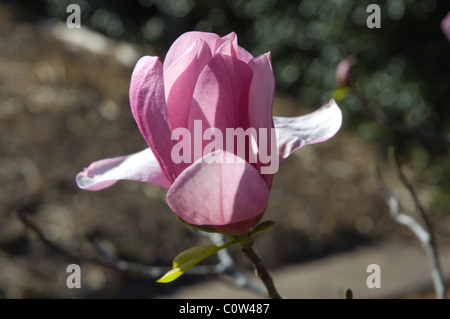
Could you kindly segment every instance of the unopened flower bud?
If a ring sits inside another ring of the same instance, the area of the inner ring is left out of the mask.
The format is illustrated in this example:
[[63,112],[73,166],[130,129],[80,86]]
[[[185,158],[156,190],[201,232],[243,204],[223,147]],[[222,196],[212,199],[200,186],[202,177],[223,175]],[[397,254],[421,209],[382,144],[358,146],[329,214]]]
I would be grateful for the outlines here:
[[449,41],[450,41],[450,11],[442,21],[441,23],[441,27],[442,31]]
[[357,59],[355,56],[351,55],[343,59],[338,65],[336,69],[335,75],[337,82],[341,85],[343,85],[348,86],[354,79],[354,75],[352,71],[353,66],[357,63]]

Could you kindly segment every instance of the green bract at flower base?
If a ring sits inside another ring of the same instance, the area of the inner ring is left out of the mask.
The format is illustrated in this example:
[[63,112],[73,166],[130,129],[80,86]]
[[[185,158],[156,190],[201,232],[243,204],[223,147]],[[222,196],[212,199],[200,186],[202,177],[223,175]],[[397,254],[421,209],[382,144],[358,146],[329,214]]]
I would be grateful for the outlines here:
[[333,92],[333,97],[336,101],[340,101],[348,97],[351,93],[351,91],[349,87],[347,86],[338,86]]
[[[178,254],[173,261],[172,269],[156,281],[160,283],[168,283],[175,280],[189,269],[205,259],[211,256],[219,251],[237,243],[243,245],[247,245],[249,241],[251,241],[253,236],[274,226],[277,223],[273,221],[265,221],[253,227],[247,234],[236,236],[225,236],[230,240],[221,246],[211,245],[194,246]],[[184,223],[196,229],[211,232],[213,231],[208,228],[202,230],[202,226],[192,225],[180,219]]]

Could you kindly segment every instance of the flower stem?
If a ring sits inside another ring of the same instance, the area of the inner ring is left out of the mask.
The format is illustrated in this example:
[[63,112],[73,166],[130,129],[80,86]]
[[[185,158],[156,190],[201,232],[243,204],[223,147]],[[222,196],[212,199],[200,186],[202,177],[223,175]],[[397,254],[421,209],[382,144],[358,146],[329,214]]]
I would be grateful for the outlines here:
[[241,243],[242,247],[241,249],[244,255],[250,260],[254,267],[257,275],[261,280],[265,286],[268,294],[269,298],[274,299],[281,299],[281,297],[277,291],[274,285],[272,278],[263,264],[261,258],[257,255],[253,249],[253,240],[250,240],[245,243]]

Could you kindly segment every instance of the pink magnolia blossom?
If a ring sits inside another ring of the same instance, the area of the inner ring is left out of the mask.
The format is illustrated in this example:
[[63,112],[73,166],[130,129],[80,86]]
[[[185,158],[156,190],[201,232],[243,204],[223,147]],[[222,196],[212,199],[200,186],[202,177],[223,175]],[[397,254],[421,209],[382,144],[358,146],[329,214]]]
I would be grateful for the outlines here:
[[[194,121],[201,121],[203,134],[208,128],[225,132],[226,128],[267,129],[267,140],[263,140],[259,134],[255,138],[256,142],[267,143],[266,148],[275,145],[277,163],[281,163],[295,150],[305,145],[324,141],[334,136],[341,126],[342,118],[341,112],[334,99],[311,114],[290,118],[272,116],[275,81],[269,52],[255,57],[238,45],[235,32],[222,37],[212,33],[188,32],[179,37],[170,48],[163,63],[156,57],[145,56],[138,61],[132,74],[129,94],[132,113],[149,148],[134,154],[96,161],[77,175],[76,181],[79,187],[86,190],[95,191],[109,187],[119,180],[131,180],[158,185],[167,189],[167,203],[179,217],[190,224],[211,226],[223,233],[230,235],[244,234],[260,221],[266,207],[274,173],[262,173],[266,163],[256,149],[256,161],[251,163],[247,152],[243,161],[234,148],[226,147],[195,157],[193,153],[189,155],[192,161],[176,163],[172,157],[172,151],[179,141],[172,136],[176,129],[183,128],[195,135]],[[218,162],[210,159],[219,154],[223,160]],[[204,146],[210,141],[201,140]]]
[[450,11],[446,16],[441,22],[441,27],[442,31],[449,41],[450,41]]

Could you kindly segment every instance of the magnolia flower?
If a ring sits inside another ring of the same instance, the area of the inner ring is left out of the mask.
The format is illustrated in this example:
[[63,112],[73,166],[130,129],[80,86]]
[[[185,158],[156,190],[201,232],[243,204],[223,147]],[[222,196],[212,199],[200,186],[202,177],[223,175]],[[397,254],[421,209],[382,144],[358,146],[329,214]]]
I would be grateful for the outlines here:
[[[227,235],[242,235],[260,221],[268,201],[273,177],[279,165],[295,150],[305,145],[324,141],[334,136],[341,126],[342,118],[341,112],[334,100],[308,115],[290,118],[272,116],[275,81],[269,52],[255,57],[238,45],[235,32],[222,37],[212,33],[189,32],[180,36],[171,46],[162,65],[158,57],[145,56],[138,61],[132,74],[129,94],[132,113],[149,148],[135,154],[96,161],[77,175],[76,180],[79,187],[86,190],[95,191],[109,187],[119,180],[131,180],[158,185],[167,189],[167,204],[182,220],[195,225],[208,225]],[[240,137],[246,138],[244,154],[239,152],[239,145],[229,141]]]

